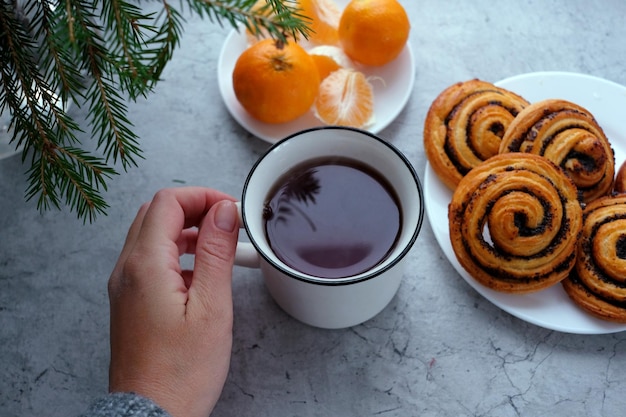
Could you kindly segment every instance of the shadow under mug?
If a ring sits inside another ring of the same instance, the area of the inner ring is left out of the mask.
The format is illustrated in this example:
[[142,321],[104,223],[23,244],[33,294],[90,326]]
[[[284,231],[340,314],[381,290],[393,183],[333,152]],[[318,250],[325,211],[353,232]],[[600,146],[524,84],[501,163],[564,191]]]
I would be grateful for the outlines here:
[[[413,245],[420,231],[424,215],[423,193],[420,181],[413,167],[404,155],[392,145],[373,134],[357,129],[341,127],[321,127],[298,132],[276,143],[255,163],[246,180],[240,204],[240,224],[247,232],[250,242],[238,241],[235,264],[243,266],[260,268],[267,288],[276,303],[287,313],[298,320],[312,326],[331,329],[350,327],[365,322],[379,313],[391,300],[399,288],[403,274],[403,260]],[[327,157],[343,157],[359,161],[378,171],[392,186],[398,197],[402,218],[399,235],[389,255],[380,263],[362,273],[342,278],[321,278],[300,272],[281,261],[272,250],[266,236],[263,213],[270,192],[278,179],[291,169],[307,161]]]

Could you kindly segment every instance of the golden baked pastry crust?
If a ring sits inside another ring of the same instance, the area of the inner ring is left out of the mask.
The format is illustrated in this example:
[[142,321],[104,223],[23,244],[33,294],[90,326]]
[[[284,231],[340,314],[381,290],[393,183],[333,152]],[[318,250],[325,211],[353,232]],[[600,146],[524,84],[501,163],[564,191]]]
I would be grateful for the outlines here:
[[591,113],[583,107],[565,100],[551,99],[533,103],[520,112],[505,133],[500,146],[500,153],[513,152],[527,152],[544,156],[562,168],[572,179],[577,186],[582,202],[588,202],[612,192],[615,170],[614,153],[609,141]]
[[564,279],[574,266],[576,243],[582,224],[582,210],[575,185],[558,167],[544,157],[523,153],[511,153],[494,156],[476,167],[461,180],[453,194],[448,214],[451,243],[457,258],[466,271],[481,284],[498,291],[512,293],[528,293],[546,288]]
[[575,268],[567,279],[562,281],[562,285],[571,299],[582,308],[597,317],[611,321],[626,323],[626,195],[614,196],[597,199],[586,206],[583,213],[584,218],[582,232],[577,251],[577,259]]
[[453,190],[464,175],[481,162],[498,153],[501,139],[505,131],[518,113],[529,104],[525,99],[514,93],[484,81],[474,79],[468,81],[456,83],[443,91],[432,103],[427,114],[424,126],[423,139],[427,157],[434,171],[447,187]]
[[617,171],[616,177],[614,182],[613,189],[614,192],[620,194],[626,193],[626,161],[624,161]]

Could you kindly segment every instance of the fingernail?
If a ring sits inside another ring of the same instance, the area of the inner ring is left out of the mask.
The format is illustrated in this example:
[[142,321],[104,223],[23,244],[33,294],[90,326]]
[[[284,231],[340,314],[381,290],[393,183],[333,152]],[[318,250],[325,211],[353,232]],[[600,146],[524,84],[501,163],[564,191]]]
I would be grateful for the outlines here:
[[237,224],[237,211],[236,207],[234,203],[230,201],[223,201],[218,204],[215,215],[214,220],[216,227],[226,232],[232,232]]

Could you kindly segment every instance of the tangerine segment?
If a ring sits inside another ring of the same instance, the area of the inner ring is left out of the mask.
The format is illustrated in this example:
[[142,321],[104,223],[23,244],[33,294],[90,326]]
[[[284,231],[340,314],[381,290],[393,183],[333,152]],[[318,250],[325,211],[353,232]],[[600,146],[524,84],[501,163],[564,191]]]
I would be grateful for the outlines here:
[[326,124],[331,125],[349,126],[357,128],[362,128],[374,123],[374,99],[373,88],[363,73],[355,70],[342,68],[332,73],[321,82],[318,95],[314,106],[315,116]]
[[318,71],[312,57],[298,44],[294,42],[283,43],[272,39],[265,39],[246,49],[239,57],[235,64],[232,77],[234,93],[237,99],[244,109],[254,118],[265,123],[282,123],[291,121],[309,111],[318,93],[320,82]]
[[316,65],[321,80],[325,79],[329,75],[333,72],[341,68],[341,66],[332,58],[328,56],[322,55],[317,55],[311,54],[311,58],[312,57]]
[[331,73],[341,68],[353,68],[354,66],[350,59],[347,56],[339,46],[321,45],[308,50],[308,52],[313,58],[317,66],[321,81]]
[[408,39],[410,30],[410,23],[406,12],[401,4],[396,0],[351,0],[342,13],[339,25],[338,32],[341,45],[348,56],[352,59],[363,64],[373,66],[382,66],[396,58],[402,51]]
[[339,46],[325,45],[319,45],[307,50],[310,55],[322,55],[330,57],[341,67],[346,68],[354,68],[354,64],[352,61]]
[[309,37],[309,41],[313,44],[320,45],[338,45],[339,41],[338,28],[341,15],[341,11],[337,4],[332,0],[298,0],[298,5],[301,10],[301,14],[311,19],[310,24],[312,31]]

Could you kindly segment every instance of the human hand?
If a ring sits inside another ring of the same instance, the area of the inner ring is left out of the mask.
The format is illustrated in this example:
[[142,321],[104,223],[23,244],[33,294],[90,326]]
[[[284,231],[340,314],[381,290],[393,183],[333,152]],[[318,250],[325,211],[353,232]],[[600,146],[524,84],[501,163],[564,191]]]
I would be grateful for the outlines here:
[[[109,294],[111,309],[111,355],[109,388],[110,392],[134,392],[151,399],[175,417],[205,417],[209,415],[220,395],[228,372],[232,342],[232,270],[239,226],[236,207],[231,196],[210,189],[190,187],[160,190],[150,202],[142,206],[130,228],[122,252],[109,280]],[[182,253],[195,253],[194,271],[182,271],[179,260]]]

